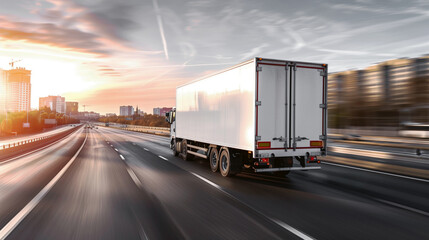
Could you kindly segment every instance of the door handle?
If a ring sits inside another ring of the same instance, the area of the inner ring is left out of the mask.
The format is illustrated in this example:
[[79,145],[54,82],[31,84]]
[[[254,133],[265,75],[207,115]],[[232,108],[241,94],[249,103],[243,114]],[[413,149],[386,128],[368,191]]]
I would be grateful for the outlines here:
[[295,141],[310,140],[306,137],[301,137],[299,136],[295,138]]
[[271,140],[277,140],[281,142],[283,142],[287,139],[285,137],[284,139],[281,135],[280,137],[275,137]]

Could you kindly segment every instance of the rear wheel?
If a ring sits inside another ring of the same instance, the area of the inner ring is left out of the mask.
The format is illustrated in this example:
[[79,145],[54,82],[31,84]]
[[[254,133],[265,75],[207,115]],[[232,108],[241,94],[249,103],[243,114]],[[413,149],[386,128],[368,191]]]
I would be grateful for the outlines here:
[[182,140],[181,152],[181,156],[183,160],[188,161],[192,160],[193,159],[193,155],[189,154],[187,148],[187,142],[186,140]]
[[212,147],[209,155],[209,159],[210,165],[212,172],[216,172],[218,170],[219,166],[219,159],[220,159],[219,155],[219,151],[216,149],[218,148]]
[[177,145],[176,140],[175,138],[172,142],[172,149],[174,156],[178,156],[179,154],[179,152],[177,150]]
[[219,169],[222,176],[227,177],[232,176],[238,173],[242,170],[242,163],[241,156],[238,154],[233,152],[231,153],[227,148],[223,148],[220,155],[219,160]]
[[[274,160],[274,164],[272,165],[271,166],[275,168],[280,168],[289,167],[289,168],[293,166],[293,158],[291,157],[285,157],[283,158],[275,158]],[[280,171],[274,172],[274,175],[280,177],[284,177],[290,173],[290,170],[286,171]]]
[[231,166],[231,164],[232,166],[229,152],[227,149],[223,149],[220,155],[219,163],[219,167],[221,175],[225,177],[228,177],[232,175]]

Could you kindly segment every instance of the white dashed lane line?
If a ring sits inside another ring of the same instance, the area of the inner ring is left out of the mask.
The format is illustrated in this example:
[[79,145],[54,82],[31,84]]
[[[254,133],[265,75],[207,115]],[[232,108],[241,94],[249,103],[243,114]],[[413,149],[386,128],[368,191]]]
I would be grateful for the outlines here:
[[160,158],[166,161],[168,161],[168,159],[162,156],[157,156]]
[[115,148],[114,150],[118,152],[118,149]]
[[[270,219],[270,220],[286,230],[294,234],[300,238],[306,240],[310,240],[315,239],[308,235],[279,220],[274,219],[264,215],[266,218]],[[247,204],[243,202],[224,190],[222,187],[211,181],[193,172],[189,172],[193,175],[212,186],[220,190],[220,191],[246,206],[248,206]],[[262,215],[264,214],[262,214],[255,210],[257,212]]]
[[144,148],[145,151],[150,151],[146,148]]
[[135,173],[131,168],[127,166],[126,168],[129,174],[136,185],[141,189],[143,189],[142,183],[141,182],[138,178]]
[[193,175],[207,183],[212,186],[218,189],[222,190],[222,188],[218,185],[211,181],[195,173],[191,172],[189,172]]
[[122,156],[124,155],[119,155],[123,161],[124,160],[126,159]]

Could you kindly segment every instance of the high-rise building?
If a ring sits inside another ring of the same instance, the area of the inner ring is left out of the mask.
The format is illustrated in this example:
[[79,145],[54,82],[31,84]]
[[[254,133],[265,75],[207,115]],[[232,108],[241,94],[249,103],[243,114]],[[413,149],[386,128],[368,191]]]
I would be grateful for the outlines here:
[[0,114],[6,112],[6,89],[7,71],[0,69]]
[[172,108],[169,108],[165,107],[161,108],[157,107],[159,108],[153,108],[153,115],[165,116],[166,113],[172,110]]
[[66,102],[66,108],[65,112],[67,115],[72,114],[77,114],[78,112],[78,102]]
[[134,108],[131,106],[120,106],[120,116],[132,116],[134,113]]
[[380,126],[391,127],[398,126],[402,123],[408,121],[422,123],[429,123],[429,55],[415,58],[403,58],[390,60],[375,64],[364,69],[339,72],[330,74],[328,80],[328,114],[330,126],[334,128],[344,128],[348,126]]
[[46,107],[50,109],[52,111],[59,113],[66,113],[66,105],[65,98],[60,96],[49,96],[47,97],[43,97],[39,98],[39,109],[45,108]]
[[4,92],[3,97],[0,98],[1,105],[5,106],[5,110],[9,112],[17,112],[30,110],[31,90],[31,71],[24,68],[17,68],[9,70],[0,70],[0,85],[3,90],[0,90]]

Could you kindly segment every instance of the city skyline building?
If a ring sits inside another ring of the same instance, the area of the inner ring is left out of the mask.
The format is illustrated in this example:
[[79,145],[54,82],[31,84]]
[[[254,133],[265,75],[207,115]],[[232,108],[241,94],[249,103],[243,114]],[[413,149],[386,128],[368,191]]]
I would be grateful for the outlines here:
[[43,97],[39,98],[39,110],[46,107],[50,109],[52,111],[59,113],[66,113],[66,105],[65,98],[60,96],[50,96],[46,97]]
[[79,107],[78,102],[71,102],[67,101],[66,104],[66,108],[65,112],[67,115],[72,114],[77,114],[78,112]]
[[157,108],[153,108],[153,115],[165,116],[166,113],[172,110],[172,108],[170,107],[161,107],[163,108],[158,107]]
[[1,112],[17,112],[26,111],[30,110],[31,98],[31,71],[24,68],[14,68],[16,69],[4,70],[0,70],[0,109]]
[[120,106],[120,114],[118,115],[123,116],[130,116],[134,115],[134,107],[129,105],[127,106]]
[[6,111],[6,89],[7,71],[0,69],[0,113],[5,113]]
[[402,58],[385,61],[370,66],[363,69],[338,72],[329,74],[328,81],[328,113],[330,127],[341,128],[349,126],[373,126],[396,127],[406,122],[429,123],[429,55],[425,55],[417,58]]

